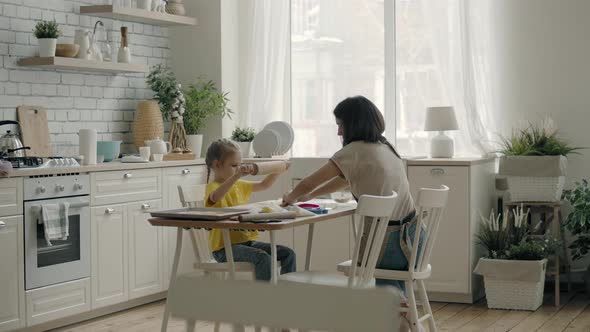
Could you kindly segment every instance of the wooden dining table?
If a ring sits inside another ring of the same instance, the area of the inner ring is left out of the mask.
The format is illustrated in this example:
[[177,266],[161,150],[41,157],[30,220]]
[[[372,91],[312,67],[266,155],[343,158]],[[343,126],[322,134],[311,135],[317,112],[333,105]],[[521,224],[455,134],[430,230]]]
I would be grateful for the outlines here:
[[[352,216],[356,209],[356,203],[352,202],[351,203],[337,204],[335,208],[330,209],[324,214],[316,214],[312,216],[298,217],[294,219],[288,219],[277,222],[261,223],[245,222],[241,222],[231,219],[214,221],[210,220],[191,220],[183,219],[151,218],[147,220],[154,226],[173,227],[177,228],[176,244],[169,288],[172,288],[176,279],[182,246],[183,230],[195,228],[200,229],[221,229],[223,234],[224,246],[229,267],[230,279],[235,279],[236,274],[233,254],[230,237],[230,231],[235,230],[247,230],[268,231],[270,236],[271,252],[271,283],[275,285],[278,281],[278,265],[276,232],[279,231],[308,225],[308,235],[306,249],[305,270],[309,271],[311,264],[314,227],[317,223],[347,216]],[[166,307],[164,315],[163,327],[167,324],[168,318],[168,308]],[[321,204],[326,204],[324,199]],[[315,203],[312,199],[311,203]]]

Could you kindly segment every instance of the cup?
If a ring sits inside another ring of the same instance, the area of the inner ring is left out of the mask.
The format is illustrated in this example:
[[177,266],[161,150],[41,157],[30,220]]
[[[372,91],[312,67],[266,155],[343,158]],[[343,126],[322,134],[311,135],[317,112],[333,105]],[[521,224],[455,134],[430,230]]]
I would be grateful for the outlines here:
[[153,157],[153,161],[158,162],[164,161],[163,160],[163,154],[153,154],[152,157]]
[[144,160],[148,161],[150,157],[150,147],[146,147],[148,146],[144,147],[140,147],[139,150],[140,157]]

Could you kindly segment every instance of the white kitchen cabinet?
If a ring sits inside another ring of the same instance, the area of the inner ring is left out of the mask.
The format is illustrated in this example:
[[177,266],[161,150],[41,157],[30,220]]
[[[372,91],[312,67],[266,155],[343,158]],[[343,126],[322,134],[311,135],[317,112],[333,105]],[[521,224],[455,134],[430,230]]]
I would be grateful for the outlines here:
[[91,205],[95,206],[97,205],[114,204],[144,200],[161,198],[162,193],[161,186],[162,169],[155,169],[149,169],[122,171],[99,172],[91,174]]
[[[191,186],[203,186],[197,189],[203,194],[203,200],[206,184],[206,178],[207,170],[205,166],[188,166],[186,167],[172,167],[164,169],[163,178],[163,208],[168,209],[176,209],[182,207],[178,192],[178,185]],[[164,289],[168,289],[176,243],[176,233],[177,229],[174,227],[162,227],[164,236]],[[192,246],[188,232],[183,232],[183,246],[179,263],[178,273],[186,273],[194,270],[193,266],[195,260]]]
[[27,327],[89,311],[91,307],[90,294],[90,278],[86,278],[72,281],[26,291],[26,297]]
[[149,210],[157,210],[161,209],[161,200],[152,200],[127,204],[129,271],[129,299],[137,298],[159,292],[163,289],[164,272],[163,255],[164,257],[163,236],[163,230],[159,227],[152,226],[148,221],[150,217]]
[[6,216],[19,215],[23,213],[23,178],[9,178],[7,179],[0,179],[0,216]]
[[408,160],[408,177],[413,198],[416,198],[419,188],[437,188],[444,184],[450,188],[448,203],[440,225],[431,258],[432,276],[426,283],[430,299],[436,301],[442,301],[472,303],[484,295],[480,278],[473,274],[473,270],[481,254],[476,243],[476,235],[478,231],[479,215],[489,215],[493,206],[494,184],[494,159],[425,159],[423,160]]
[[23,221],[22,216],[15,216],[11,217],[0,217],[0,332],[13,330],[25,326],[24,266]]
[[129,297],[128,278],[128,243],[127,206],[124,204],[96,207],[91,208],[92,266],[91,272],[92,286],[92,309],[127,301]]

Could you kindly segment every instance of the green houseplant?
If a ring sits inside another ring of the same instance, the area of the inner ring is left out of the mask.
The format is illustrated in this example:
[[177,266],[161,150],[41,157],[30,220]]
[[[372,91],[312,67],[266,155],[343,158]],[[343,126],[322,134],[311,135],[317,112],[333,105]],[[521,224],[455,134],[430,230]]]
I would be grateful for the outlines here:
[[512,201],[527,201],[550,202],[559,201],[564,187],[567,164],[566,156],[572,153],[576,153],[580,148],[571,146],[568,142],[558,136],[558,131],[553,121],[549,118],[545,118],[539,123],[530,123],[525,127],[514,131],[510,137],[502,137],[500,153],[504,155],[500,162],[499,174],[506,177],[508,184],[508,191]]
[[474,272],[483,275],[488,307],[501,309],[535,310],[542,304],[547,257],[553,254],[558,246],[557,242],[548,238],[538,239],[530,236],[531,229],[527,222],[529,212],[520,207],[511,211],[504,211],[502,215],[497,215],[492,212],[489,218],[481,217],[482,222],[477,239],[478,243],[487,251],[487,255],[481,257]]
[[57,39],[61,34],[58,24],[54,21],[39,21],[33,30],[34,35],[38,39],[39,43],[39,53],[40,57],[54,57],[56,49]]
[[255,136],[255,130],[252,128],[244,128],[236,127],[232,132],[232,137],[231,135],[232,140],[236,142],[240,147],[242,153],[242,157],[246,158],[250,156],[251,143]]
[[187,132],[189,144],[193,151],[199,156],[202,146],[202,142],[203,138],[202,131],[208,118],[215,116],[223,117],[227,116],[231,119],[232,112],[228,106],[228,92],[222,92],[217,89],[213,81],[209,81],[199,78],[196,83],[189,86],[184,92],[186,99],[186,110],[184,114],[184,125]]
[[[564,190],[563,199],[569,203],[573,209],[568,215],[565,221],[565,227],[577,238],[568,246],[572,251],[572,259],[577,260],[583,258],[590,250],[590,189],[588,185],[588,180],[584,179],[581,181],[576,182],[574,188],[570,190]],[[584,276],[584,281],[587,293],[590,295],[590,264]]]

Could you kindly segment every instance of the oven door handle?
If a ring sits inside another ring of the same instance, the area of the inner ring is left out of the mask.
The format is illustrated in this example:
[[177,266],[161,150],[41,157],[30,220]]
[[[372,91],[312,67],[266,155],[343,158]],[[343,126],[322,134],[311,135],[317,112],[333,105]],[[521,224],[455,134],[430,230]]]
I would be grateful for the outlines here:
[[[88,206],[91,204],[88,202],[82,202],[78,203],[70,203],[70,204],[69,208],[76,209],[74,208],[79,208]],[[36,212],[40,212],[41,210],[41,206],[39,205],[33,205],[35,206],[31,206],[32,211]]]

